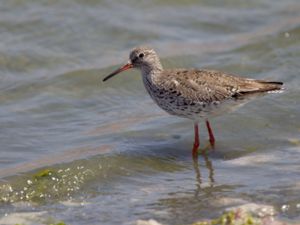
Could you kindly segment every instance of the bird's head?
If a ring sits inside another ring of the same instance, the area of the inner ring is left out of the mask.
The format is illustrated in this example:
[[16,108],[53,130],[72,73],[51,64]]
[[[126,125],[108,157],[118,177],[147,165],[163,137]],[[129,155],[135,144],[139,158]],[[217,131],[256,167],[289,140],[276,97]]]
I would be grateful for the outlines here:
[[146,72],[153,70],[162,70],[162,67],[159,58],[154,50],[148,47],[137,47],[132,50],[129,55],[129,59],[128,63],[122,66],[104,78],[103,81],[105,81],[117,74],[121,72],[129,69],[134,68],[140,69],[143,73]]

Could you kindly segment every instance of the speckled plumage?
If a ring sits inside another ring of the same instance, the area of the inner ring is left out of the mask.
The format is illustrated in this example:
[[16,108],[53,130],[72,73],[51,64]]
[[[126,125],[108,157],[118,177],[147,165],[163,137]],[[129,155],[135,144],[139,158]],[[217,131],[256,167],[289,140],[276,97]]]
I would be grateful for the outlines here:
[[[249,79],[213,70],[181,69],[175,69],[163,70],[159,58],[153,49],[144,47],[140,47],[133,50],[130,54],[130,58],[131,62],[136,63],[136,67],[141,69],[143,78],[144,85],[151,97],[159,106],[170,114],[188,118],[194,120],[199,120],[204,117],[205,118],[218,115],[234,109],[239,105],[245,103],[248,98],[259,92],[265,92],[273,90],[280,90],[282,83],[278,82],[271,82]],[[138,58],[140,53],[144,54],[143,61]],[[246,100],[246,95],[248,95]]]
[[[157,105],[170,114],[191,119],[196,122],[201,119],[219,115],[232,110],[252,99],[260,95],[273,91],[281,90],[283,82],[272,82],[261,80],[256,80],[242,77],[218,71],[210,70],[186,69],[170,69],[164,70],[156,53],[153,49],[146,47],[139,47],[132,50],[130,54],[128,63],[119,69],[107,76],[104,81],[118,73],[131,68],[136,68],[141,70],[144,85],[151,97],[157,104]],[[207,120],[207,125],[209,130],[211,139],[212,132],[209,124]],[[196,126],[195,128],[195,136],[196,134]]]

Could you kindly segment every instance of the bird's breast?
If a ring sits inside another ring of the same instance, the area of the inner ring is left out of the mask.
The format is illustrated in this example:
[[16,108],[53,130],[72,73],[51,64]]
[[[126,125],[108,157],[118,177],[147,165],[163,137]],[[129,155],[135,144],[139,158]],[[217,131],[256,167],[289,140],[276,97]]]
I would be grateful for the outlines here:
[[151,97],[157,105],[168,113],[174,115],[191,119],[199,118],[203,117],[207,117],[207,114],[215,107],[220,103],[216,102],[211,104],[206,102],[197,101],[193,101],[185,97],[179,92],[175,90],[171,89],[167,89],[159,85],[153,83],[146,79],[145,78],[144,84],[147,91]]

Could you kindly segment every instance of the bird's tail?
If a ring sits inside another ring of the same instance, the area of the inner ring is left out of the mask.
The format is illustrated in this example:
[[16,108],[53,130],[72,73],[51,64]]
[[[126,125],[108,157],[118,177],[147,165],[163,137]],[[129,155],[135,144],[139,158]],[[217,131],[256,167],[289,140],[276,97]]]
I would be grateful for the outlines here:
[[264,82],[259,82],[263,85],[263,89],[262,87],[261,91],[266,92],[281,92],[283,89],[283,82],[269,81],[262,81]]
[[283,82],[272,81],[254,80],[250,80],[247,83],[240,92],[241,94],[254,93],[261,93],[266,92],[270,93],[277,92],[282,92],[283,90]]

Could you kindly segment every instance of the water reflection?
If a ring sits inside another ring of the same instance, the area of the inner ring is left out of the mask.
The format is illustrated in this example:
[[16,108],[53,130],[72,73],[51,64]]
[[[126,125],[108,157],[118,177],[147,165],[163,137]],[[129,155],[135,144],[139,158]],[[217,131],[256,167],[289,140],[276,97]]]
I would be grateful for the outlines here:
[[[208,171],[209,185],[210,188],[214,187],[215,180],[214,177],[214,170],[212,162],[209,158],[207,154],[207,151],[203,151],[201,155],[204,160],[205,166],[206,167]],[[196,176],[197,188],[195,192],[195,196],[198,196],[199,194],[202,190],[202,180],[200,166],[199,161],[199,157],[193,159],[193,164]]]

